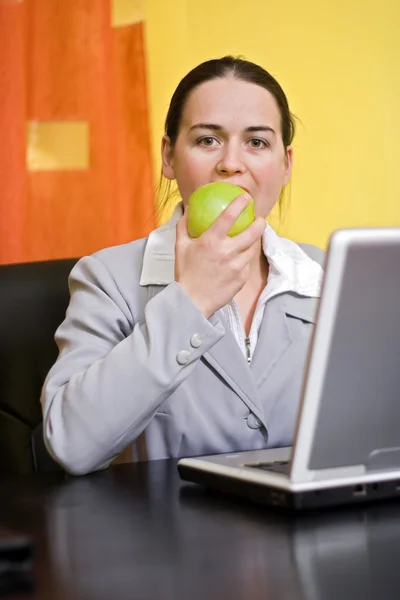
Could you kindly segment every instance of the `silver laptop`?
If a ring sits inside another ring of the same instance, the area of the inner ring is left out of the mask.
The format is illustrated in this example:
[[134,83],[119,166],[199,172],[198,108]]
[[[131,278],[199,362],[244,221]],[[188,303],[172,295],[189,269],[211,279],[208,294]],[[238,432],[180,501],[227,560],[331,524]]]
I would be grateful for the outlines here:
[[400,228],[340,229],[331,236],[326,260],[324,284],[313,337],[309,351],[295,433],[293,447],[181,459],[177,464],[182,479],[265,503],[300,509],[400,496]]

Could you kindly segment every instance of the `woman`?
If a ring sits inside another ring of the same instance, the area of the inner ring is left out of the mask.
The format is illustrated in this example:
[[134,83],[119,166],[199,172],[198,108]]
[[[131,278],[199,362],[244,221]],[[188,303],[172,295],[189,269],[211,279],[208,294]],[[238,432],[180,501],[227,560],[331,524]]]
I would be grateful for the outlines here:
[[[80,260],[70,275],[71,298],[66,318],[55,334],[60,353],[45,382],[42,394],[45,442],[50,452],[68,472],[80,474],[105,467],[135,440],[136,459],[153,459],[227,452],[291,445],[304,365],[320,292],[322,251],[312,247],[302,249],[293,242],[279,237],[265,221],[291,176],[294,124],[284,92],[274,78],[256,64],[229,57],[200,64],[181,81],[171,100],[162,145],[162,173],[168,180],[176,180],[182,199],[169,222],[152,232],[148,238],[106,249]],[[212,181],[227,181],[238,185],[245,190],[200,238],[191,239],[187,232],[185,207],[194,189]],[[232,239],[225,234],[248,203],[250,196],[255,200],[256,220],[244,231]]]

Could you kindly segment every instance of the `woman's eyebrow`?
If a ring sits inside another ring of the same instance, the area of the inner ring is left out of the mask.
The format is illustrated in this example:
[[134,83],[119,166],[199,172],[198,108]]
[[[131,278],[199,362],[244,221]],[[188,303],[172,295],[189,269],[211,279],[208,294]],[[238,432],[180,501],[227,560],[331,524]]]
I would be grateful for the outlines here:
[[[221,125],[216,124],[212,123],[197,123],[191,127],[189,131],[196,129],[207,129],[216,131],[220,131],[224,129]],[[250,126],[245,129],[246,132],[256,132],[261,131],[270,132],[276,134],[275,130],[269,126],[263,125],[256,125],[254,126]]]
[[245,129],[247,130],[244,131],[248,132],[252,132],[263,131],[270,132],[274,134],[276,134],[275,130],[269,126],[259,125],[261,126],[251,126]]
[[209,129],[219,131],[223,129],[223,127],[219,125],[210,123],[199,123],[192,126],[189,131],[191,131],[198,128],[205,129]]

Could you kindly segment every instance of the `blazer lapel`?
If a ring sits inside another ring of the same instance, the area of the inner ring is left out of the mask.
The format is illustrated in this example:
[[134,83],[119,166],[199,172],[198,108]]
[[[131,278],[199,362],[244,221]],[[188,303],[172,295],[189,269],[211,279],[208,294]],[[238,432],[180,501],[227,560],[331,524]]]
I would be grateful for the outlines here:
[[257,344],[253,356],[251,367],[257,388],[261,387],[265,380],[273,370],[293,341],[287,322],[284,303],[284,294],[273,298],[266,303],[265,310],[259,334]]
[[236,393],[246,405],[263,423],[264,417],[261,404],[259,400],[257,388],[250,368],[233,334],[226,323],[220,311],[219,311],[209,319],[213,324],[218,319],[223,323],[226,333],[223,338],[208,351],[204,353],[203,358],[225,381]]
[[278,364],[293,343],[293,340],[288,321],[288,316],[300,319],[311,323],[315,323],[317,307],[318,307],[318,298],[301,296],[292,292],[288,292],[280,295],[273,298],[266,304],[264,316],[252,362],[252,369],[258,390],[262,386]]

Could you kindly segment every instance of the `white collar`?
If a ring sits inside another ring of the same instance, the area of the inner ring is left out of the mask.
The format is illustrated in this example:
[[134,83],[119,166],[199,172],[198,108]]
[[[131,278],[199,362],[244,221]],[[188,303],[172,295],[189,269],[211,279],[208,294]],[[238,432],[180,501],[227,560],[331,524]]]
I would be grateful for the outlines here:
[[303,296],[314,297],[320,297],[323,277],[324,272],[319,263],[315,261],[306,254],[298,244],[291,240],[278,235],[268,223],[263,236],[262,241],[263,251],[269,262],[268,288],[269,287],[274,296],[278,291],[290,291]]
[[[262,241],[262,247],[270,265],[270,278],[279,277],[280,281],[285,280],[285,289],[304,296],[319,297],[323,275],[323,270],[319,264],[308,256],[295,242],[279,236],[268,223]],[[176,232],[176,224],[184,212],[181,201],[176,207],[169,221],[150,233],[145,250],[140,281],[140,286],[153,285],[167,285],[174,281],[174,267]]]
[[168,285],[174,281],[174,265],[175,253],[176,231],[176,225],[183,213],[183,206],[181,201],[176,207],[170,219],[164,224],[150,233],[148,237],[143,259],[143,264],[140,281],[140,286],[151,285]]

